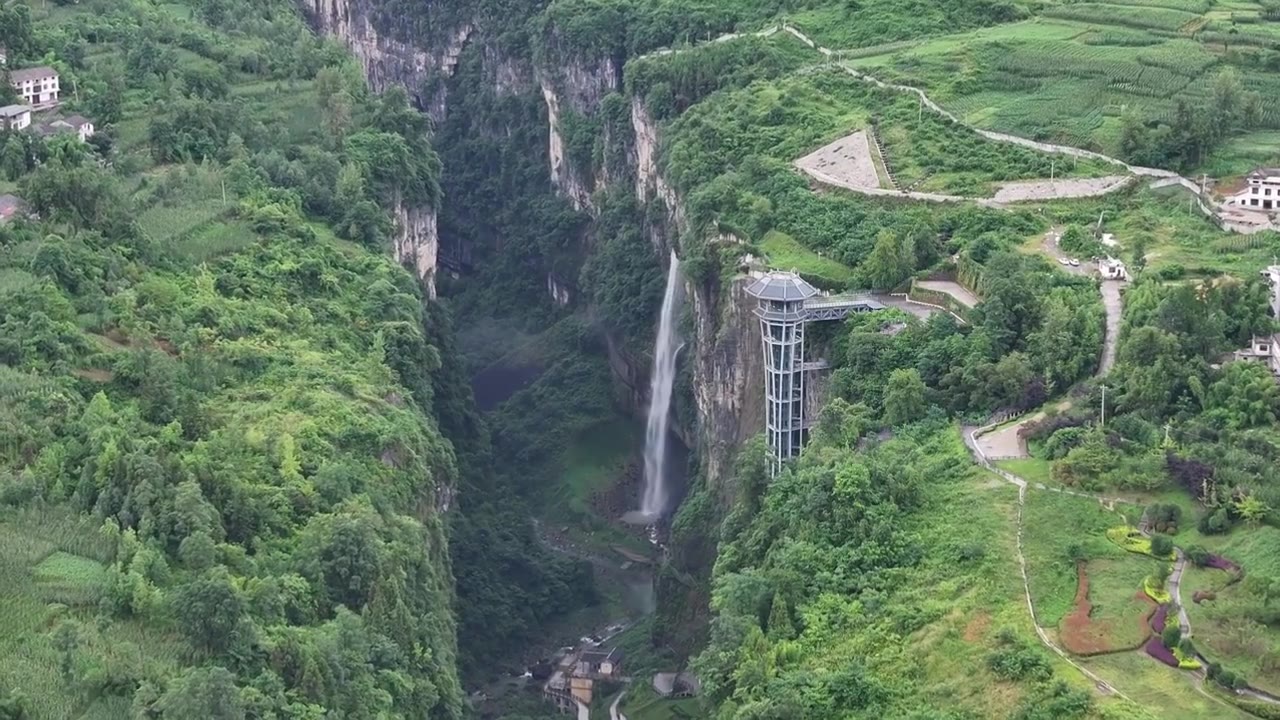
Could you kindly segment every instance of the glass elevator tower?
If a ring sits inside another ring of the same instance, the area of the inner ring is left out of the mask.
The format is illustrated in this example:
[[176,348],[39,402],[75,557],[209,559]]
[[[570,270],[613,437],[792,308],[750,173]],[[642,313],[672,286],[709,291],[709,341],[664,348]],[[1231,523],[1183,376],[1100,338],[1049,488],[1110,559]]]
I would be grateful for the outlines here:
[[817,295],[818,291],[794,273],[770,272],[755,281],[746,291],[758,300],[755,315],[760,319],[765,376],[765,421],[767,438],[775,458],[775,472],[784,460],[797,456],[807,439],[808,429],[804,415],[804,332],[807,319],[805,301]]

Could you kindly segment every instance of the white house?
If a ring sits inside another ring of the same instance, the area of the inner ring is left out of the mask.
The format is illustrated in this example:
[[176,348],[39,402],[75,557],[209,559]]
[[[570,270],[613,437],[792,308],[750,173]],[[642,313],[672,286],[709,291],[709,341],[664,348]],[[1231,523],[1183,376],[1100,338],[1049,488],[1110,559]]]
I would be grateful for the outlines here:
[[1253,210],[1265,212],[1280,210],[1280,168],[1259,168],[1247,174],[1247,187],[1232,198],[1231,204]]
[[10,74],[10,84],[26,104],[38,108],[58,104],[60,90],[58,72],[51,67],[41,66],[41,67],[13,70]]
[[31,115],[32,107],[25,105],[8,105],[10,106],[0,107],[0,128],[13,131],[27,129],[31,124]]
[[1099,261],[1098,266],[1098,270],[1102,278],[1108,280],[1127,280],[1129,276],[1123,262],[1113,257],[1107,256]]

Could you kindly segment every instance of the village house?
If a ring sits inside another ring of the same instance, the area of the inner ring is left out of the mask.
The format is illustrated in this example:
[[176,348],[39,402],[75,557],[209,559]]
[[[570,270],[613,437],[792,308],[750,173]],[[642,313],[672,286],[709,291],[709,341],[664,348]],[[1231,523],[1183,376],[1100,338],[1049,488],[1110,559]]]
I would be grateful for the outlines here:
[[0,224],[3,224],[23,212],[25,206],[21,198],[11,194],[4,194],[0,196]]
[[32,107],[25,105],[10,105],[8,106],[0,107],[0,129],[14,131],[23,130],[31,125],[31,117]]
[[550,702],[562,713],[575,713],[579,707],[589,707],[595,695],[595,682],[618,679],[621,675],[622,651],[616,648],[608,649],[590,649],[567,653],[560,661],[544,686],[543,693],[545,699]]
[[1246,175],[1247,187],[1232,198],[1231,204],[1251,210],[1266,212],[1280,210],[1280,168],[1258,168]]
[[81,142],[86,142],[95,134],[95,128],[91,120],[79,115],[72,115],[66,118],[53,120],[38,125],[38,131],[41,136],[48,137],[63,134],[76,134]]
[[1101,277],[1105,280],[1127,280],[1128,276],[1127,271],[1123,262],[1113,257],[1107,256],[1099,261],[1098,266],[1098,270]]
[[15,70],[10,73],[10,84],[26,104],[38,108],[51,106],[58,104],[60,91],[59,76],[56,70],[47,66]]
[[613,679],[620,673],[622,657],[622,651],[616,647],[608,650],[586,650],[579,655],[575,673],[578,677],[587,677],[595,679]]
[[4,46],[0,46],[0,67],[7,66],[8,54],[7,47]]

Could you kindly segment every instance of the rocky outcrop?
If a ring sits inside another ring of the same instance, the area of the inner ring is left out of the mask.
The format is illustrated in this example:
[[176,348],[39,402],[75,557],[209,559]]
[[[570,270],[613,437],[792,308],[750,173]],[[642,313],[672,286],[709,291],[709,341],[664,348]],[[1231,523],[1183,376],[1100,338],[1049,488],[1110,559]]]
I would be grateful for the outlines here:
[[[464,47],[474,31],[474,26],[468,23],[448,31],[448,42],[430,52],[395,39],[380,31],[372,21],[374,0],[299,0],[318,30],[341,40],[360,61],[370,88],[379,93],[391,85],[402,85],[421,107],[438,122],[443,116],[446,107],[442,84],[429,82],[435,78],[451,76]],[[422,97],[424,87],[439,87],[430,97]]]
[[410,268],[420,280],[428,297],[433,300],[436,294],[435,279],[439,246],[437,211],[431,207],[405,204],[398,196],[392,206],[392,211],[395,227],[392,239],[394,257],[403,265]]
[[605,179],[597,178],[572,164],[566,155],[563,122],[564,112],[570,111],[586,117],[597,113],[604,96],[620,88],[620,71],[612,59],[606,59],[591,63],[573,60],[560,67],[538,69],[538,80],[547,108],[551,183],[580,211],[591,207],[591,194]]
[[[361,62],[368,85],[377,93],[392,85],[402,85],[420,107],[437,122],[444,117],[446,100],[443,83],[427,82],[433,78],[451,76],[465,46],[474,31],[472,24],[465,24],[451,31],[447,43],[431,53],[392,38],[379,31],[371,20],[370,0],[301,0],[301,4],[319,31],[340,39]],[[396,198],[392,208],[395,229],[392,240],[395,258],[415,272],[430,297],[435,298],[435,275],[439,244],[436,210],[430,206],[406,204]],[[438,89],[423,96],[429,86]]]

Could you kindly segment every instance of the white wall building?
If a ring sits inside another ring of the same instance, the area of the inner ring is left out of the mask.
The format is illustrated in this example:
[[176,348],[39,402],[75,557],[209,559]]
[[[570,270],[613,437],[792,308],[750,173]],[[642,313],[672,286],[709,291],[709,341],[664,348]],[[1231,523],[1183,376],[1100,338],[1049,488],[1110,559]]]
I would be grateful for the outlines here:
[[1107,256],[1099,261],[1098,266],[1099,273],[1102,278],[1108,280],[1125,280],[1129,279],[1126,268],[1123,262],[1113,257]]
[[10,84],[25,103],[38,108],[57,104],[59,100],[60,89],[59,82],[59,76],[56,70],[47,66],[15,70],[10,73]]
[[1232,198],[1231,203],[1237,206],[1258,211],[1267,212],[1280,210],[1280,168],[1259,168],[1247,174],[1247,187]]
[[0,128],[8,130],[23,130],[27,128],[31,125],[31,117],[32,107],[25,105],[8,105],[10,106],[0,107]]
[[1272,265],[1263,270],[1260,274],[1269,285],[1271,289],[1271,299],[1270,306],[1272,311],[1273,317],[1280,319],[1280,265]]

